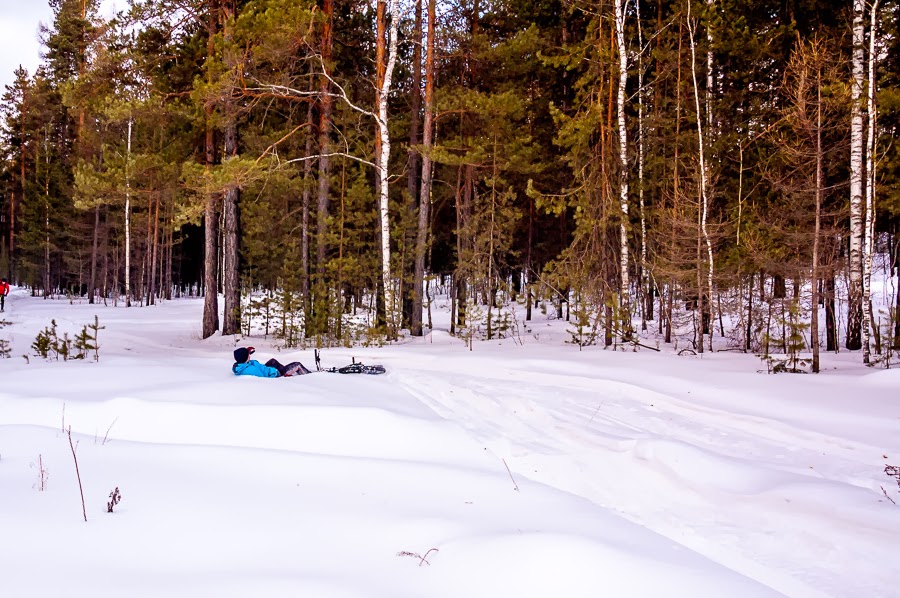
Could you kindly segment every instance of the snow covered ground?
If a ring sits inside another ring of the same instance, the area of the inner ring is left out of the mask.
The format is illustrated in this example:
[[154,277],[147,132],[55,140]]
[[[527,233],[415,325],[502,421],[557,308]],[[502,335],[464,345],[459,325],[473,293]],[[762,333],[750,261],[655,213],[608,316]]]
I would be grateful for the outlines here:
[[[387,348],[326,350],[324,365],[345,365],[352,358],[388,367],[385,376],[347,376],[323,373],[288,379],[235,378],[230,371],[233,338],[198,339],[201,301],[183,299],[148,308],[117,308],[35,299],[18,290],[9,298],[2,338],[11,340],[13,359],[0,360],[0,596],[121,596],[498,597],[898,596],[900,520],[900,489],[883,467],[900,464],[900,370],[870,370],[857,365],[859,355],[825,355],[822,375],[764,375],[758,358],[728,352],[695,356],[605,351],[567,346],[564,322],[534,322],[521,345],[508,340],[467,345],[441,332]],[[24,360],[35,334],[55,317],[62,332],[76,333],[97,314],[101,322],[99,363]],[[254,338],[257,355],[313,365],[312,351],[278,351],[273,344]],[[84,523],[74,462],[65,430],[72,427],[88,518]],[[109,494],[117,486],[123,498],[113,514],[105,512]]]

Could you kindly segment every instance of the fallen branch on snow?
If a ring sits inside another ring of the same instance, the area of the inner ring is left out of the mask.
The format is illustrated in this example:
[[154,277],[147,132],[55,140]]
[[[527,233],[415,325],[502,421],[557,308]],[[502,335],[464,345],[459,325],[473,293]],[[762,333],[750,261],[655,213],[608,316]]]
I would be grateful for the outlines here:
[[397,556],[405,557],[407,556],[416,558],[420,560],[419,565],[426,564],[430,566],[430,562],[426,560],[428,556],[431,552],[437,552],[440,550],[433,547],[426,552],[424,556],[420,555],[420,554],[407,551],[402,551],[397,553]]

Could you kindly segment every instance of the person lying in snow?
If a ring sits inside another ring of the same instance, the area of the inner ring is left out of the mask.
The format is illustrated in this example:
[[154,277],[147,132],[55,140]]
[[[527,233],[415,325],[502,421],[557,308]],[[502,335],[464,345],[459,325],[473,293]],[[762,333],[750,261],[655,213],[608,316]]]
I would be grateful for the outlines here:
[[245,348],[241,347],[234,351],[234,356],[235,362],[232,367],[232,370],[235,375],[246,375],[269,378],[282,377],[288,377],[296,375],[308,374],[311,372],[299,362],[293,362],[284,366],[274,358],[267,361],[264,365],[256,360],[249,360],[250,355],[256,351],[253,347]]

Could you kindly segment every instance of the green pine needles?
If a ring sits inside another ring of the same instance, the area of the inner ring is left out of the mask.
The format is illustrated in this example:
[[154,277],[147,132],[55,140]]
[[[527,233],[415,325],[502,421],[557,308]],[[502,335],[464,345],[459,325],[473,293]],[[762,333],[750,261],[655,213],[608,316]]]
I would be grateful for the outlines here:
[[39,332],[32,343],[31,348],[35,355],[47,360],[53,359],[67,361],[71,359],[85,359],[89,356],[93,356],[94,361],[99,361],[99,331],[106,328],[99,324],[99,318],[95,315],[94,322],[83,326],[80,332],[73,338],[66,332],[59,334],[56,320],[51,320],[51,324]]

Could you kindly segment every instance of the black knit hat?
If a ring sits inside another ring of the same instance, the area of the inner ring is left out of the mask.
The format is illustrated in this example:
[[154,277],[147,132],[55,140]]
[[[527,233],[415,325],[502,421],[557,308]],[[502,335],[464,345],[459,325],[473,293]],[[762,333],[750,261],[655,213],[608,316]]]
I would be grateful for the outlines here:
[[237,363],[243,363],[248,362],[249,356],[256,350],[252,347],[247,348],[241,347],[234,350],[234,358]]

